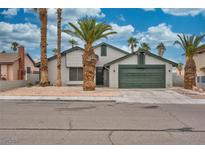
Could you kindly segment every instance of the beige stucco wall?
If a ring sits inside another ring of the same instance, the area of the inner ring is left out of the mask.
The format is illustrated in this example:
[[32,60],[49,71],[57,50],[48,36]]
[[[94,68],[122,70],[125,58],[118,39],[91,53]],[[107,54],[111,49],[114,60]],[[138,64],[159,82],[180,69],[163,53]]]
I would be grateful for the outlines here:
[[[18,80],[18,74],[19,66],[19,62],[18,60],[13,63],[14,64],[1,65],[1,73],[2,75],[6,75],[7,80]],[[34,71],[39,71],[39,68],[35,67],[34,66],[34,65],[30,59],[26,56],[25,57],[25,70],[26,72],[26,67],[31,67],[31,71],[33,72]]]
[[[54,59],[49,61],[48,62],[48,70],[49,80],[52,85],[55,85],[56,79],[57,62],[56,59]],[[61,73],[62,85],[66,85],[67,83],[67,77],[68,79],[67,73],[67,69],[65,64],[66,64],[65,60],[65,56],[62,56],[61,61]]]
[[200,70],[200,68],[201,68],[205,67],[205,53],[200,53],[202,54],[198,54],[194,56],[194,59],[196,64],[197,72],[197,76],[204,76],[205,75],[205,71]]
[[[125,64],[136,65],[138,64],[138,60],[137,55],[134,55],[130,57],[118,62],[113,64],[110,66],[109,77],[110,78],[109,82],[109,86],[113,88],[118,88],[118,66],[121,64]],[[171,87],[172,87],[172,65],[161,60],[154,58],[150,56],[146,55],[145,58],[145,64],[161,64],[166,66],[166,88]]]
[[82,63],[82,59],[83,51],[81,50],[77,50],[66,54],[66,66],[69,67],[82,67],[83,66]]
[[14,64],[13,62],[12,68],[12,72],[13,80],[18,80],[18,75],[19,63],[17,60]]
[[35,71],[39,71],[39,68],[34,66],[34,65],[30,59],[29,60],[28,56],[25,56],[25,71],[27,67],[31,67],[31,72]]
[[[121,57],[125,55],[126,55],[126,54],[112,48],[108,46],[107,47],[107,56],[101,56],[101,47],[98,47],[94,49],[96,55],[98,55],[98,59],[99,58],[97,62],[96,67],[103,67],[104,65],[105,64]],[[80,67],[84,66],[82,64],[82,59],[83,51],[81,50],[76,50],[76,51],[69,53],[66,54],[66,61],[67,67]]]
[[18,72],[17,72],[19,67],[18,62],[17,60],[16,62],[15,62],[12,64],[5,65],[1,65],[1,74],[6,76],[6,79],[9,80],[17,80],[18,78]]
[[107,56],[101,56],[101,46],[96,48],[94,49],[96,50],[94,50],[96,54],[97,56],[98,54],[99,60],[97,62],[96,67],[103,67],[104,65],[105,64],[110,62],[121,57],[125,56],[126,54],[119,51],[108,46],[107,47]]
[[7,74],[8,76],[7,69],[7,65],[2,65],[1,63],[1,75],[7,78],[8,77]]

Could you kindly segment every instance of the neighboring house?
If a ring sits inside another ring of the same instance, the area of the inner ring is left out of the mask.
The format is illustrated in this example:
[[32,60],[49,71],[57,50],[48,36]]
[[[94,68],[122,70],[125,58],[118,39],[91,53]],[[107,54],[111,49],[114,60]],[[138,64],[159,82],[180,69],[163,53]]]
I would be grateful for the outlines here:
[[200,87],[205,89],[205,45],[202,46],[202,47],[198,49],[197,53],[194,57],[195,63],[196,63],[197,75],[197,85]]
[[31,74],[39,74],[39,68],[35,67],[35,63],[31,57],[28,53],[26,54],[23,46],[20,46],[17,53],[8,53],[4,52],[0,53],[0,79],[3,80],[26,80],[28,76],[26,75]]
[[[101,43],[94,47],[95,52],[98,58],[96,66],[96,86],[105,86],[115,88],[159,88],[172,87],[172,70],[173,66],[177,66],[177,64],[171,61],[144,50],[139,50],[136,52],[131,54],[123,50],[106,43]],[[83,48],[75,47],[62,52],[62,64],[61,68],[62,78],[62,83],[65,87],[65,85],[79,85],[83,83],[83,69],[82,60]],[[51,56],[53,57],[48,58],[48,64],[49,80],[53,86],[56,80],[56,56]]]

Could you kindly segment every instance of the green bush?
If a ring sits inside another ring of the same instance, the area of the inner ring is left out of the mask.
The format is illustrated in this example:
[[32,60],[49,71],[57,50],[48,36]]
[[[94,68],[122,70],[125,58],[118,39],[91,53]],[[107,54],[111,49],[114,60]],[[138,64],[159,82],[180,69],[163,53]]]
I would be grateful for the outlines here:
[[32,87],[34,85],[30,82],[28,82],[27,85],[27,87]]

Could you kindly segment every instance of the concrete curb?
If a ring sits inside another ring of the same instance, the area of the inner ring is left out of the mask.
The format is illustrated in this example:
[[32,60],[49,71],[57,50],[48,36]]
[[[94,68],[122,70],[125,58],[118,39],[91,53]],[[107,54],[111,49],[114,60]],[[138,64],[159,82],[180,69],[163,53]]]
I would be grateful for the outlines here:
[[[76,97],[65,97],[57,96],[59,97],[53,96],[0,96],[0,101],[3,100],[22,101],[20,100],[27,101],[66,101],[85,102],[110,102],[125,103],[129,103],[134,104],[132,103],[147,104],[197,104],[205,104],[205,99],[190,99],[192,98],[186,99],[187,98],[181,99],[181,100],[177,98],[172,100],[173,101],[167,101],[167,99],[157,98],[159,99],[153,99],[147,98],[139,99],[132,97],[90,97],[86,96]],[[163,99],[165,101],[162,101]],[[160,99],[161,101],[159,101]]]
[[84,101],[95,102],[114,102],[112,101],[116,102],[116,98],[114,97],[64,97],[48,96],[0,96],[0,100],[22,100],[26,101],[24,100],[30,101],[28,100],[43,101],[81,101],[86,102]]

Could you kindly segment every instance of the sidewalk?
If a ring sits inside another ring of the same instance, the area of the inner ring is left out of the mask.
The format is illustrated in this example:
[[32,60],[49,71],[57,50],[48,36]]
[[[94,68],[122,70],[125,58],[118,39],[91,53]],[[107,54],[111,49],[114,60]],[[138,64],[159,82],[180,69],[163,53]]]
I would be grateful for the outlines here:
[[61,101],[65,101],[98,102],[106,102],[129,103],[138,103],[142,104],[146,103],[151,104],[205,104],[205,99],[199,99],[201,98],[196,99],[180,93],[171,89],[122,89],[100,88],[96,88],[96,91],[83,91],[81,87],[33,87],[29,88],[23,87],[24,88],[19,88],[2,92],[0,92],[0,100],[25,100],[30,101],[28,100],[39,101],[48,101],[52,102]]

